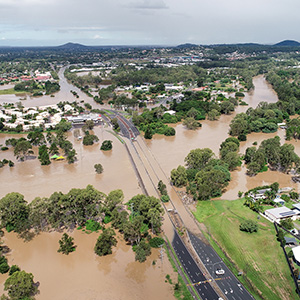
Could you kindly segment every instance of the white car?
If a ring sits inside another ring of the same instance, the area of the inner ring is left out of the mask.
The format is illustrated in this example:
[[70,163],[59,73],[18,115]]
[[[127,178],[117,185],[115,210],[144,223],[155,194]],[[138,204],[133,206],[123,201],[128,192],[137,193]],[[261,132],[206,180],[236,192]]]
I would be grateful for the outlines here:
[[217,269],[215,273],[218,275],[222,275],[226,273],[225,272],[223,269],[218,269],[218,271]]

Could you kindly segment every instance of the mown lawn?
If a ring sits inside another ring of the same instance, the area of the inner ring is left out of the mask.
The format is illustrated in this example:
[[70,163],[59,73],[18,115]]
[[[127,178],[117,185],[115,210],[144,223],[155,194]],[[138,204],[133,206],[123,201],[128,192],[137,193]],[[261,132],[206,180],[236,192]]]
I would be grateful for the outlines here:
[[[274,225],[262,217],[257,219],[258,215],[247,207],[243,205],[244,200],[240,199],[233,201],[216,200],[214,201],[202,201],[198,203],[197,209],[194,213],[195,217],[201,222],[205,224],[209,233],[216,241],[238,268],[238,270],[233,270],[236,275],[238,271],[243,271],[244,276],[239,278],[245,284],[247,280],[257,289],[255,299],[282,300],[290,300],[299,298],[296,293],[294,284],[286,261],[282,250],[279,243],[276,239],[276,235]],[[259,226],[259,232],[250,234],[239,230],[240,222],[245,219],[251,219],[257,221]],[[212,245],[216,248],[216,243]]]

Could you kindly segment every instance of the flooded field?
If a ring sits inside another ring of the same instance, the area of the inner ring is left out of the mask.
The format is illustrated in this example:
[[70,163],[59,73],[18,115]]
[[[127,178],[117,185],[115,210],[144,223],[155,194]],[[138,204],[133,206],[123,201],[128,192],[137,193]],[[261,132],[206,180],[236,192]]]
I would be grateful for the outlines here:
[[[170,274],[172,279],[178,280],[165,255],[162,263],[159,257],[159,251],[155,249],[145,263],[134,262],[134,254],[131,248],[125,243],[121,237],[117,236],[117,247],[113,248],[113,254],[105,257],[97,257],[94,253],[93,249],[98,236],[97,233],[88,234],[75,230],[72,234],[77,248],[75,252],[68,255],[64,255],[57,252],[59,240],[62,234],[55,232],[41,234],[28,243],[24,242],[13,233],[5,234],[5,244],[13,250],[7,257],[10,265],[15,264],[19,265],[21,269],[33,273],[35,282],[40,282],[40,293],[35,299],[48,300],[108,300],[113,299],[132,300],[174,299],[171,285],[165,282],[165,274]],[[0,295],[2,292],[3,284],[8,275],[0,275]]]
[[[186,129],[181,123],[174,126],[177,134],[173,137],[167,137],[160,135],[155,135],[152,140],[145,140],[148,146],[166,173],[170,174],[171,170],[179,165],[184,165],[184,159],[191,150],[197,148],[209,148],[213,150],[216,155],[218,155],[220,145],[229,135],[229,126],[232,119],[237,113],[245,112],[250,107],[256,107],[261,101],[265,101],[269,103],[273,103],[278,101],[277,95],[270,85],[266,81],[261,75],[253,79],[255,90],[247,94],[243,100],[250,105],[246,106],[239,106],[233,114],[229,115],[222,115],[218,121],[201,121],[202,127],[194,131]],[[274,172],[270,171],[262,173],[254,177],[246,176],[246,167],[243,166],[232,173],[232,179],[227,188],[227,191],[222,195],[222,199],[232,200],[237,198],[238,191],[246,191],[253,187],[271,183],[275,181],[279,182],[281,187],[288,186],[294,187],[298,192],[300,186],[291,180],[291,176],[278,172]],[[247,142],[241,142],[240,153],[245,153],[246,148],[251,147],[255,140],[258,144],[265,139],[271,138],[277,135],[281,138],[281,142],[284,143],[285,130],[279,129],[277,133],[266,134],[262,133],[253,133],[247,136]],[[291,142],[295,147],[295,151],[299,156],[300,152],[300,143],[295,141]]]
[[[41,166],[40,162],[37,158],[28,160],[19,163],[13,155],[13,150],[5,151],[0,151],[0,160],[7,159],[15,162],[15,166],[12,169],[7,166],[0,168],[0,180],[2,184],[0,191],[0,198],[10,192],[18,192],[23,194],[29,203],[37,196],[44,197],[49,197],[53,192],[58,191],[67,192],[72,188],[83,188],[90,184],[104,193],[108,193],[112,190],[119,188],[123,190],[126,198],[128,200],[135,195],[141,193],[135,174],[130,162],[125,148],[117,138],[106,130],[103,126],[94,127],[94,132],[99,138],[99,142],[91,146],[85,146],[79,141],[73,137],[72,132],[69,133],[69,138],[73,144],[77,153],[78,161],[73,164],[69,164],[65,161],[53,161],[49,166]],[[103,140],[112,140],[114,148],[110,151],[101,151],[100,147]],[[0,144],[4,145],[7,138],[14,137],[21,137],[21,135],[12,135],[0,134]],[[96,174],[94,167],[96,163],[101,163],[104,169],[103,174]],[[34,148],[36,156],[39,149]]]
[[[88,235],[75,230],[72,234],[78,247],[75,253],[65,256],[57,253],[59,233],[43,233],[26,244],[12,233],[5,234],[5,242],[12,250],[8,257],[10,264],[17,264],[26,271],[34,274],[35,280],[40,282],[40,294],[36,299],[123,299],[173,299],[172,287],[164,282],[165,274],[174,274],[165,257],[163,264],[152,265],[152,260],[158,260],[158,252],[154,251],[145,264],[134,263],[134,252],[118,238],[119,242],[112,255],[101,258],[95,256],[93,249],[98,234]],[[7,166],[0,169],[0,179],[1,183],[0,198],[10,192],[21,192],[29,203],[37,196],[47,197],[56,191],[68,192],[72,188],[85,188],[89,183],[102,192],[107,193],[114,189],[123,189],[126,201],[138,193],[142,193],[124,145],[103,126],[95,127],[94,132],[101,140],[93,146],[83,146],[82,142],[74,138],[71,130],[68,136],[77,153],[78,161],[70,165],[65,161],[57,161],[48,166],[41,166],[38,159],[29,159],[23,162],[17,162],[12,150],[0,151],[0,159],[11,159],[16,163],[12,169]],[[254,78],[255,90],[243,99],[250,106],[240,106],[234,114],[220,117],[219,121],[202,121],[202,128],[195,131],[188,130],[181,124],[174,125],[177,136],[171,137],[155,135],[153,139],[145,141],[149,149],[161,167],[163,173],[169,176],[171,169],[184,164],[184,159],[191,149],[209,147],[218,155],[219,145],[228,137],[229,125],[236,113],[244,112],[250,107],[256,107],[260,101],[274,102],[278,100],[276,94],[263,77]],[[253,187],[277,181],[283,186],[293,186],[299,192],[299,185],[292,183],[290,175],[270,171],[251,177],[245,176],[246,168],[243,166],[232,173],[232,179],[222,199],[236,199],[238,191],[245,191]],[[96,107],[101,108],[79,90],[66,82],[62,75],[63,69],[59,74],[61,81],[61,91],[53,97],[47,96],[22,101],[23,105],[28,106],[53,104],[63,100],[72,101],[76,100],[69,90],[75,90],[82,99]],[[284,143],[284,130],[280,130],[273,134],[254,133],[248,136],[247,141],[241,143],[240,153],[244,153],[255,141],[259,144],[263,140],[278,135]],[[101,143],[105,138],[113,141],[113,151],[104,152],[99,150]],[[0,134],[0,144],[4,145],[7,138],[23,136],[17,135]],[[94,168],[95,163],[101,163],[104,168],[103,174],[96,174]],[[18,96],[4,95],[0,97],[0,102],[9,102],[5,96],[14,97],[13,102],[20,101]],[[0,294],[6,277],[6,275],[0,275]],[[292,141],[297,151],[300,156],[300,142]]]

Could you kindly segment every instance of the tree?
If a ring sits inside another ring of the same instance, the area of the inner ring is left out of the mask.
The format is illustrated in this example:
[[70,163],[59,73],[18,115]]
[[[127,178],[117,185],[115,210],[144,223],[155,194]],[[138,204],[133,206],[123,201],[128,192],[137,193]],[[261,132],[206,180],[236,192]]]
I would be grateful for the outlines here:
[[55,130],[57,131],[61,131],[64,132],[69,131],[72,127],[72,123],[67,121],[64,119],[63,119],[55,126]]
[[212,110],[208,112],[207,116],[208,120],[212,121],[217,120],[218,120],[218,119],[220,115],[221,114],[217,111],[219,110],[213,109]]
[[37,292],[38,291],[36,285],[34,284],[33,277],[32,273],[27,273],[24,271],[17,271],[14,273],[5,281],[4,286],[4,290],[9,292],[8,293],[8,297],[9,296],[11,300],[29,299],[33,299],[33,297]]
[[99,138],[95,135],[88,134],[84,136],[83,141],[83,145],[92,145],[95,143],[93,142],[98,142],[99,140]]
[[188,117],[183,121],[183,125],[187,127],[188,129],[193,130],[197,129],[197,128],[201,127],[201,123],[200,123],[197,121],[192,117]]
[[123,202],[124,198],[124,195],[122,190],[118,189],[117,190],[111,191],[108,195],[104,200],[103,206],[104,206],[105,215],[107,215],[111,216],[113,210],[120,207],[118,206]]
[[104,170],[102,165],[99,163],[100,164],[95,164],[94,167],[97,174],[101,174],[103,171]]
[[71,252],[74,252],[76,248],[76,246],[74,244],[74,238],[70,236],[66,233],[64,233],[62,237],[59,241],[59,247],[58,252],[60,252],[67,255]]
[[145,132],[144,137],[146,139],[152,139],[153,133],[151,128],[150,125],[148,125]]
[[45,138],[42,132],[36,131],[32,131],[34,132],[30,132],[27,136],[27,138],[32,145],[36,146],[40,146],[46,143],[46,142]]
[[283,219],[280,221],[280,225],[286,229],[288,230],[292,230],[294,227],[294,226],[293,222],[291,218],[286,218],[288,219]]
[[73,149],[67,153],[67,160],[69,164],[73,163],[75,162],[77,158],[76,157],[76,153],[75,149]]
[[52,143],[51,144],[51,145],[49,149],[49,153],[50,155],[59,154],[59,150],[55,142],[54,142]]
[[177,187],[181,187],[187,184],[188,180],[187,179],[186,169],[182,166],[178,166],[177,169],[173,169],[171,172],[171,180],[173,184]]
[[208,148],[202,148],[204,149],[196,148],[198,149],[191,150],[185,159],[185,162],[188,168],[195,169],[199,169],[199,170],[205,167],[210,160],[214,157],[214,154],[212,150]]
[[14,155],[19,159],[23,161],[30,153],[30,149],[32,149],[32,146],[29,141],[25,140],[19,140],[15,146],[14,149]]
[[234,152],[228,152],[223,159],[224,162],[228,164],[228,169],[231,171],[235,170],[238,165],[239,167],[240,163],[240,157],[238,153]]
[[8,194],[0,200],[0,216],[1,226],[6,228],[8,230],[14,230],[17,232],[21,232],[27,229],[29,225],[29,219],[28,221],[29,212],[29,208],[26,201],[24,200],[24,196],[15,192],[13,192]]
[[112,149],[112,141],[108,140],[107,140],[103,141],[103,142],[100,149],[101,150],[107,151]]
[[223,101],[220,106],[221,110],[221,113],[226,114],[230,114],[233,110],[234,112],[234,105],[229,101]]
[[98,238],[96,244],[94,248],[95,253],[99,256],[102,256],[107,255],[112,253],[112,247],[115,246],[116,246],[117,242],[116,238],[114,236],[116,235],[113,229],[111,228],[106,228],[108,229],[104,229],[102,233]]
[[93,120],[87,120],[85,123],[86,126],[88,130],[92,130],[93,129],[95,125]]
[[18,271],[21,271],[20,267],[16,265],[12,265],[9,271],[9,274],[10,276],[14,273]]
[[7,259],[3,256],[1,254],[0,259],[0,273],[3,274],[7,273],[8,272],[10,268],[7,262]]
[[136,246],[135,251],[135,260],[140,262],[144,262],[146,260],[147,256],[151,255],[151,246],[143,240],[142,240],[139,245]]
[[42,166],[43,165],[49,165],[51,163],[49,157],[48,149],[46,145],[43,145],[39,147],[39,154],[38,158],[40,161]]
[[256,222],[252,220],[246,220],[242,221],[239,227],[241,231],[245,231],[250,233],[257,232],[258,230],[258,226],[257,222]]

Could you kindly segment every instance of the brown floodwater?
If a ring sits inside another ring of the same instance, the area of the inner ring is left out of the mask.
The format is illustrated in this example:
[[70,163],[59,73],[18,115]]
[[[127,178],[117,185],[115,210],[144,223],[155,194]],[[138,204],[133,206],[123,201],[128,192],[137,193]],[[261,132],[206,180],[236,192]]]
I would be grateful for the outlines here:
[[[152,261],[159,258],[156,250],[144,265],[134,262],[134,255],[131,249],[121,240],[111,256],[98,259],[92,251],[98,234],[87,235],[75,230],[72,234],[78,247],[75,253],[65,256],[57,253],[59,233],[43,233],[26,244],[12,233],[5,235],[5,243],[13,250],[8,257],[10,264],[17,264],[23,269],[34,274],[35,280],[40,282],[40,292],[38,299],[140,299],[173,299],[171,286],[163,281],[167,273],[174,275],[166,258],[163,264],[158,263],[152,267]],[[136,194],[142,193],[124,145],[103,126],[94,128],[95,133],[101,141],[93,146],[83,146],[82,142],[74,138],[72,131],[68,134],[77,152],[78,160],[75,164],[68,165],[66,161],[54,162],[48,166],[41,166],[37,158],[17,163],[12,150],[0,152],[0,159],[12,159],[16,164],[12,169],[7,166],[0,169],[0,198],[10,192],[21,192],[29,203],[37,196],[47,197],[56,191],[68,192],[72,188],[83,188],[90,183],[105,194],[120,187],[124,192],[126,201]],[[184,165],[184,159],[191,149],[209,147],[218,155],[219,144],[228,137],[229,125],[236,113],[243,112],[249,107],[255,107],[261,101],[274,102],[278,100],[275,92],[262,76],[254,78],[255,90],[245,96],[244,100],[250,106],[240,106],[233,115],[221,116],[219,121],[202,121],[202,128],[195,131],[188,130],[181,124],[174,125],[177,136],[171,137],[155,135],[153,139],[144,141],[148,147],[144,146],[141,136],[138,140],[142,151],[149,152],[148,158],[142,154],[141,159],[145,165],[156,165],[156,176],[164,179],[170,176],[170,171],[180,164]],[[269,171],[250,178],[245,175],[246,170],[244,166],[232,173],[232,179],[222,199],[236,199],[239,190],[246,191],[252,187],[278,181],[281,186],[293,186],[299,191],[298,184],[293,184],[290,175]],[[76,100],[69,90],[76,90],[80,96],[79,100],[84,99],[95,107],[100,107],[64,79],[61,70],[59,74],[61,81],[61,90],[54,98],[46,96],[22,101],[25,106],[53,104],[65,100],[72,101]],[[255,133],[249,135],[247,141],[242,143],[240,149],[241,154],[256,140],[258,144],[263,140],[278,135],[284,143],[284,130],[279,130],[278,133],[271,134]],[[99,150],[101,143],[105,138],[113,141],[113,151],[104,152]],[[170,221],[165,214],[164,230],[169,237],[171,229]],[[4,145],[7,138],[23,136],[19,135],[0,134],[0,144]],[[104,168],[103,174],[96,174],[94,168],[95,163],[101,163]],[[144,178],[146,172],[141,163],[136,159],[138,167]],[[176,203],[176,208],[180,204],[172,188],[169,192]],[[300,142],[293,142],[296,151],[300,156]],[[7,275],[0,275],[0,284],[2,288]],[[0,102],[6,102],[1,95]],[[182,206],[181,214],[186,214]],[[149,181],[146,186],[154,185]],[[154,196],[153,187],[150,191]]]
[[[108,300],[112,299],[131,300],[174,299],[172,286],[164,281],[166,274],[170,274],[173,281],[177,282],[177,276],[173,271],[165,253],[161,262],[159,250],[155,249],[145,263],[134,262],[134,253],[130,246],[126,245],[121,236],[117,235],[118,242],[111,256],[99,257],[94,254],[93,249],[99,233],[87,234],[81,231],[76,230],[71,234],[77,247],[75,252],[68,255],[64,255],[57,252],[59,240],[62,234],[57,232],[47,233],[42,233],[29,242],[25,242],[17,237],[14,233],[5,234],[4,242],[12,251],[7,257],[10,265],[15,264],[27,272],[32,272],[35,281],[40,283],[39,289],[40,293],[35,299],[48,300],[56,299],[61,300]],[[3,285],[8,275],[0,275],[0,294],[2,294]],[[156,260],[155,266],[151,263]]]
[[[152,140],[146,140],[147,146],[149,147],[163,169],[169,175],[171,170],[179,165],[184,165],[184,159],[191,150],[197,148],[209,148],[213,150],[216,155],[218,155],[220,145],[229,135],[229,126],[232,119],[237,113],[244,112],[250,107],[256,107],[260,102],[264,101],[269,103],[273,103],[278,101],[277,95],[269,83],[267,83],[263,76],[256,76],[253,81],[256,88],[251,92],[246,94],[243,100],[249,105],[247,106],[239,106],[233,114],[229,115],[222,115],[218,121],[201,121],[202,127],[197,130],[187,130],[182,124],[172,125],[176,131],[175,137],[166,137],[162,135],[155,135]],[[246,167],[242,166],[232,173],[232,180],[221,198],[231,200],[236,199],[239,191],[246,191],[253,187],[271,183],[275,181],[279,182],[281,187],[289,186],[295,188],[298,192],[300,186],[291,180],[291,176],[283,173],[270,171],[261,173],[254,177],[250,177],[246,175]],[[277,135],[281,138],[281,143],[285,143],[284,136],[286,131],[279,129],[277,133],[266,134],[264,133],[252,133],[248,135],[246,142],[241,142],[240,151],[241,154],[245,153],[246,148],[251,147],[255,140],[259,144],[265,139],[271,138]],[[295,152],[300,156],[300,143],[293,141],[291,142],[295,147]]]
[[[91,146],[85,146],[73,136],[72,132],[69,133],[69,139],[73,144],[77,154],[78,161],[73,164],[69,164],[65,161],[54,161],[48,166],[41,166],[40,162],[37,158],[28,160],[19,163],[13,155],[13,150],[5,151],[0,151],[0,160],[7,159],[15,162],[15,166],[11,168],[7,165],[0,169],[0,183],[1,181],[0,198],[10,192],[18,192],[24,195],[26,200],[30,202],[36,197],[49,197],[53,192],[58,191],[67,192],[72,188],[83,188],[90,184],[104,193],[108,193],[112,190],[119,188],[123,190],[127,200],[141,192],[134,171],[130,162],[125,148],[117,138],[106,130],[110,128],[100,126],[94,127],[94,132],[99,138],[99,142]],[[101,142],[108,139],[113,141],[113,149],[110,151],[100,151]],[[0,144],[5,144],[5,140],[12,137],[18,138],[22,135],[16,135],[0,134]],[[104,169],[103,174],[96,174],[93,166],[97,163],[101,163]],[[34,149],[35,155],[39,154],[36,146]]]

